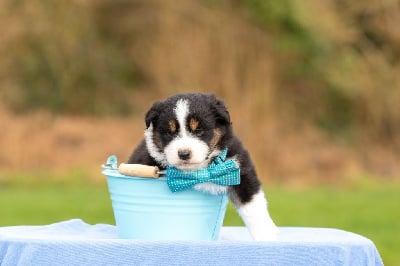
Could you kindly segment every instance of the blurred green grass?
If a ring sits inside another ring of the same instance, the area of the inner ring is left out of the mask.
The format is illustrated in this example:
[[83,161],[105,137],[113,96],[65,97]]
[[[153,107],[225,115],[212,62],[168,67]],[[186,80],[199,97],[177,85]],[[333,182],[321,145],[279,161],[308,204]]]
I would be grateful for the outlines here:
[[[400,184],[377,184],[373,182],[354,186],[338,187],[311,187],[299,189],[273,185],[265,189],[268,197],[270,213],[278,226],[286,226],[329,227],[337,228],[357,233],[371,239],[377,247],[386,265],[396,265],[400,260],[398,249],[400,242],[400,223],[396,222],[400,219]],[[20,178],[16,178],[14,182],[0,182],[0,226],[21,225],[35,225],[46,224],[75,218],[79,218],[90,224],[101,223],[113,224],[114,222],[110,200],[105,182],[91,182],[74,178],[70,183],[64,180],[41,182],[28,181],[25,185]],[[231,226],[243,224],[233,207],[229,204],[224,225]]]

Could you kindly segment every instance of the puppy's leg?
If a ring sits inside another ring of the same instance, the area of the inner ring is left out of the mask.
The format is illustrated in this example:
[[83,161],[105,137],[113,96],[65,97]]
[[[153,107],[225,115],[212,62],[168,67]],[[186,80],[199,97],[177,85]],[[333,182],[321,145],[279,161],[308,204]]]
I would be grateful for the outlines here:
[[267,207],[267,203],[266,199],[262,190],[260,189],[257,193],[252,196],[251,200],[245,203],[236,203],[236,207],[239,214],[243,220],[247,227],[254,240],[261,241],[267,241],[276,240],[278,232],[278,229],[271,218],[268,211]]
[[237,140],[236,144],[230,147],[233,156],[237,155],[235,159],[240,167],[240,176],[241,180],[239,185],[229,187],[229,195],[231,200],[252,236],[254,240],[262,241],[273,240],[277,239],[278,229],[270,217],[267,207],[267,202],[263,192],[260,180],[259,180],[254,166],[247,151],[242,147],[240,142]]

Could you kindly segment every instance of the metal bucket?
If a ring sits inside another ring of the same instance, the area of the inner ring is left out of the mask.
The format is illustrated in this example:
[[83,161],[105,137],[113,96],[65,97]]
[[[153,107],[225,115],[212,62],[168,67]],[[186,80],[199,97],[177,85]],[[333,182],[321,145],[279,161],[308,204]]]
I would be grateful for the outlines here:
[[228,199],[227,195],[213,195],[191,189],[182,192],[172,193],[169,189],[166,182],[166,178],[161,177],[156,179],[152,178],[133,177],[120,174],[117,170],[112,170],[108,169],[101,172],[106,176],[119,238],[133,239],[156,240],[213,240],[217,239],[221,228],[226,210]]

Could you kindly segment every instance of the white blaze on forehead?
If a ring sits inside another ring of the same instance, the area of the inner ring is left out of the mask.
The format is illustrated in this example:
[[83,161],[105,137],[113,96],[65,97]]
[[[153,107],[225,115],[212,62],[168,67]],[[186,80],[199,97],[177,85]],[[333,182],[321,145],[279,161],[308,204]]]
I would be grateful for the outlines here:
[[188,115],[189,111],[189,104],[188,100],[181,99],[179,100],[178,100],[174,109],[175,114],[178,122],[180,126],[180,130],[181,134],[185,134],[186,132],[186,119]]

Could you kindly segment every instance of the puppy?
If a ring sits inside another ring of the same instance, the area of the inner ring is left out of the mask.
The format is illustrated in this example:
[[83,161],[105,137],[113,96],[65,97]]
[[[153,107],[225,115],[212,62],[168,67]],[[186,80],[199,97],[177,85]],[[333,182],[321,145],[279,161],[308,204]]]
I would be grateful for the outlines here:
[[194,170],[206,167],[227,147],[227,159],[233,159],[240,166],[240,185],[222,186],[211,183],[198,184],[193,188],[215,194],[222,193],[228,193],[231,201],[242,218],[254,240],[275,240],[278,230],[267,211],[267,203],[254,167],[247,150],[243,148],[241,141],[234,135],[231,124],[230,116],[224,103],[213,95],[191,93],[189,94],[181,94],[170,97],[163,101],[155,102],[145,116],[146,128],[143,141],[137,147],[129,158],[128,163],[154,165],[164,170],[169,165],[182,170]]

